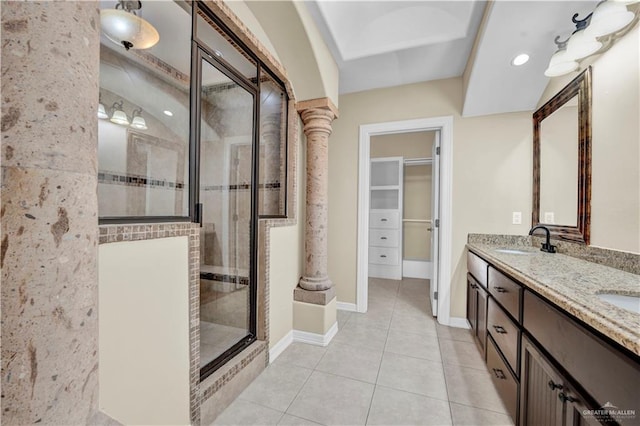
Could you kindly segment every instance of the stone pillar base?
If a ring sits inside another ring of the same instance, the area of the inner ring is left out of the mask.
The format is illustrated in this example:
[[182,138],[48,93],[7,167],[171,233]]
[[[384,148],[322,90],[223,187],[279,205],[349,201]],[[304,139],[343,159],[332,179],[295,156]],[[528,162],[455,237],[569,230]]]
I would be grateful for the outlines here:
[[295,331],[301,331],[311,334],[313,338],[309,343],[327,345],[334,333],[329,333],[335,326],[337,319],[336,297],[333,297],[326,305],[322,305],[297,301],[293,301],[293,327]]
[[302,277],[299,282],[299,287],[305,290],[312,291],[324,291],[329,289],[333,287],[332,281],[326,275],[320,278]]
[[308,290],[299,286],[294,289],[294,301],[302,302],[307,303],[319,305],[327,305],[331,300],[335,298],[335,288],[333,287],[329,288],[325,290],[318,291],[314,291]]

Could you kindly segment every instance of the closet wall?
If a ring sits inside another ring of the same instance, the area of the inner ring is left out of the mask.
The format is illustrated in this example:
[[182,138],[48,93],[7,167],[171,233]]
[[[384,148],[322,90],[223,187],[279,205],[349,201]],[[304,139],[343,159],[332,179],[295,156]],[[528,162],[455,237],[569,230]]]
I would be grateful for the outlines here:
[[[406,159],[413,158],[431,158],[435,132],[417,132],[375,136],[371,137],[370,157],[375,158],[402,156]],[[420,219],[431,218],[431,188],[432,184],[431,165],[404,166],[404,196],[403,215],[405,219]],[[403,260],[426,260],[431,258],[430,235],[427,230],[427,225],[423,223],[403,222]]]

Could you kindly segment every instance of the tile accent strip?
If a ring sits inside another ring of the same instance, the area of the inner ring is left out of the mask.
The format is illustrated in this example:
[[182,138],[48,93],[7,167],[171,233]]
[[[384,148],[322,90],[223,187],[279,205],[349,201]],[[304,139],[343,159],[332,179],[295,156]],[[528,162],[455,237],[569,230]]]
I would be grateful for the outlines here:
[[113,184],[140,187],[144,186],[153,187],[157,187],[171,189],[183,189],[186,185],[182,182],[174,182],[151,178],[147,176],[131,174],[119,174],[116,172],[102,171],[98,173],[98,183],[107,184]]

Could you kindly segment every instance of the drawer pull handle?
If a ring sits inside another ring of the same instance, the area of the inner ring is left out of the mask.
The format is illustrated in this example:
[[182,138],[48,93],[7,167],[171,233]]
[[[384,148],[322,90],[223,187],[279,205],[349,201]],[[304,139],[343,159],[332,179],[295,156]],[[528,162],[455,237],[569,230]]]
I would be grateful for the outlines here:
[[558,395],[558,398],[564,403],[568,402],[570,403],[577,402],[577,399],[574,398],[565,394],[566,393],[562,392]]
[[503,327],[498,325],[494,325],[493,328],[495,329],[496,333],[501,334],[507,334],[507,332]]
[[499,293],[506,293],[508,292],[505,288],[497,286],[493,288]]
[[475,289],[476,287],[477,289],[477,285],[472,283],[471,282],[470,287]]
[[548,387],[552,390],[559,389],[563,389],[563,385],[554,383],[551,379],[548,383]]
[[492,369],[497,379],[506,380],[507,378],[503,371],[504,370],[494,368]]
[[385,218],[380,219],[382,222],[386,222],[388,220]]
[[379,239],[384,240],[388,239],[386,238],[388,237],[382,237]]
[[380,255],[381,258],[385,258],[388,256],[384,255]]

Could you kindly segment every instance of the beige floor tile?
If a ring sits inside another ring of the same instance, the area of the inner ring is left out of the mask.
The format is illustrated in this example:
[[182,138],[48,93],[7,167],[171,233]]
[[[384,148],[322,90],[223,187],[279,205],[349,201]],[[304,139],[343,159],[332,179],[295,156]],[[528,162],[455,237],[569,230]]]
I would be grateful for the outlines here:
[[311,374],[312,370],[307,369],[290,365],[276,364],[272,364],[264,370],[256,380],[244,391],[240,394],[239,398],[248,401],[283,412],[287,409]]
[[286,413],[327,425],[364,425],[372,398],[374,385],[330,374],[314,371],[305,385],[287,411]]
[[439,339],[454,340],[468,342],[473,342],[473,335],[471,329],[466,329],[454,327],[445,326],[440,324],[436,324],[436,329]]
[[417,334],[437,336],[436,329],[436,322],[432,317],[426,316],[423,314],[418,315],[413,313],[396,310],[393,315],[389,329],[396,330]]
[[455,403],[451,403],[451,411],[453,419],[453,424],[457,426],[513,426],[513,422],[508,415],[482,409],[467,406]]
[[428,335],[424,335],[409,333],[399,330],[390,330],[387,339],[384,351],[402,355],[429,360],[429,361],[442,362],[438,340],[436,336]]
[[447,400],[447,394],[444,374],[441,363],[385,352],[382,361],[378,377],[377,384],[383,386],[395,389],[414,393],[442,400]]
[[444,364],[456,365],[478,369],[484,371],[487,369],[483,358],[475,343],[471,342],[458,341],[454,340],[440,340],[440,348]]
[[340,329],[344,327],[354,313],[352,312],[342,310],[338,310],[337,313],[337,318],[338,328]]
[[472,368],[444,364],[444,369],[449,400],[456,403],[506,414],[507,412],[492,382],[488,372]]
[[276,425],[284,413],[241,399],[237,399],[214,421],[213,425],[249,425],[253,426],[258,425],[267,426],[272,425]]
[[278,424],[278,426],[313,426],[320,425],[322,424],[305,419],[287,414],[285,413]]
[[278,356],[273,363],[276,364],[287,364],[305,368],[314,369],[325,353],[328,348],[324,347],[294,342]]
[[316,370],[371,383],[375,383],[379,370],[382,357],[382,352],[360,347],[336,343],[329,348],[320,362],[317,366]]
[[386,342],[387,330],[359,324],[350,320],[344,328],[333,338],[332,343],[341,343],[370,349],[380,351],[382,351]]
[[450,410],[448,402],[423,396],[401,391],[387,388],[381,386],[377,386],[373,398],[367,422],[367,425],[451,425],[451,419]]

